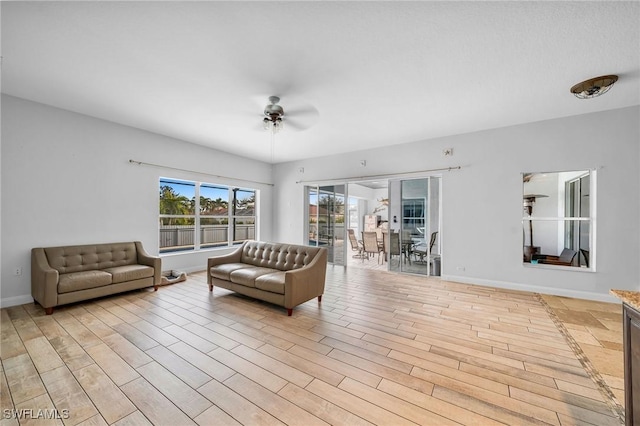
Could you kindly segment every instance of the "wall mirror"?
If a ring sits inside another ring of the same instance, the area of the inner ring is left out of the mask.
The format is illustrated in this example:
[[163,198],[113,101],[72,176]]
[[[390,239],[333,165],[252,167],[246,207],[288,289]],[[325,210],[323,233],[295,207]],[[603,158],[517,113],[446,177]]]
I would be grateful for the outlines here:
[[523,212],[523,263],[529,266],[573,269],[578,268],[594,270],[595,260],[594,246],[595,228],[594,218],[595,208],[595,172],[588,170],[563,172],[528,172],[522,174],[523,190],[522,196]]

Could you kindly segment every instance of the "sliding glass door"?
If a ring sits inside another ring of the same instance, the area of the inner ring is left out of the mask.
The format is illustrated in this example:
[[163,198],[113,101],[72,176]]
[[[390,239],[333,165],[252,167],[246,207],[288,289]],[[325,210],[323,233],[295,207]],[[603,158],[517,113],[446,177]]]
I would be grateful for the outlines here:
[[[326,247],[328,251],[328,261],[333,264],[346,265],[348,259],[353,267],[364,266],[404,273],[423,275],[440,275],[441,264],[440,201],[441,178],[436,176],[414,179],[397,179],[388,181],[388,197],[377,192],[381,188],[361,185],[351,192],[357,199],[348,199],[347,184],[333,185],[311,185],[305,187],[306,209],[305,233],[308,245]],[[374,230],[379,231],[378,242],[383,260],[376,266],[359,258],[354,263],[352,250],[346,237],[346,226],[350,226],[359,241],[367,225],[365,217],[380,214],[381,209],[386,209],[386,215],[378,216],[379,222]]]
[[329,185],[325,186],[306,186],[307,212],[307,226],[308,244],[312,246],[320,246],[328,248],[328,262],[335,264],[344,265],[345,207],[345,185]]
[[387,257],[389,270],[393,271],[423,275],[440,275],[441,258],[440,253],[440,177],[429,177],[420,179],[392,180],[389,185],[389,201],[390,215],[393,219],[389,224],[388,244]]

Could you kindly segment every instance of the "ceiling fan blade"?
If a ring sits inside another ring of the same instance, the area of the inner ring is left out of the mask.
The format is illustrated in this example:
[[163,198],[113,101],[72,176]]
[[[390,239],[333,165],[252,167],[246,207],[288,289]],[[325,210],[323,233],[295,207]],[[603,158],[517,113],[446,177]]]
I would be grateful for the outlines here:
[[293,108],[289,110],[285,109],[285,125],[295,130],[302,131],[314,126],[319,120],[319,113],[317,109],[310,105],[306,105],[297,108]]
[[255,93],[261,93],[265,95],[259,100],[263,107],[267,104],[268,97],[274,95],[284,99],[293,94],[303,93],[309,90],[311,84],[316,82],[307,78],[310,71],[300,58],[310,54],[302,49],[300,52],[292,52],[289,50],[277,50],[270,55],[258,66],[250,62],[248,63],[244,62],[236,67],[238,71],[238,77],[246,81],[246,86]]
[[298,107],[293,107],[286,110],[286,114],[298,117],[319,117],[319,112],[316,108],[311,105],[307,105],[302,106]]
[[294,119],[290,119],[285,121],[285,130],[303,131],[313,126],[308,124],[300,123]]

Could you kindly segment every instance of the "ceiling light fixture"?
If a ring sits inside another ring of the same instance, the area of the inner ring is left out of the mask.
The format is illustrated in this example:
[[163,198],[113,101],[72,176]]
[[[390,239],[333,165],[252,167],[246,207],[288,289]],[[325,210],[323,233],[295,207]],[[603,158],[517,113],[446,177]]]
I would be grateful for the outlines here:
[[283,118],[284,112],[283,108],[278,104],[280,98],[276,96],[270,96],[269,99],[270,104],[265,107],[264,112],[265,117],[263,120],[264,129],[269,131],[273,134],[277,133],[284,128]]
[[586,80],[571,87],[570,91],[579,99],[588,99],[600,96],[608,91],[618,79],[618,75],[607,75]]

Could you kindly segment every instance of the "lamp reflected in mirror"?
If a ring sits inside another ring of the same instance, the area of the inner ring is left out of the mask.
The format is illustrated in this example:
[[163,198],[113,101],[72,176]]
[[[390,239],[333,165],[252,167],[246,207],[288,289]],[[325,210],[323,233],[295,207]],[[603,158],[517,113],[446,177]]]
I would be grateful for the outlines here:
[[523,197],[523,207],[525,212],[529,218],[528,223],[529,225],[529,245],[525,244],[523,253],[523,257],[525,262],[530,262],[534,254],[538,254],[540,251],[540,247],[534,245],[533,238],[533,222],[530,218],[531,218],[536,199],[541,198],[545,198],[549,196],[541,194],[525,194]]

